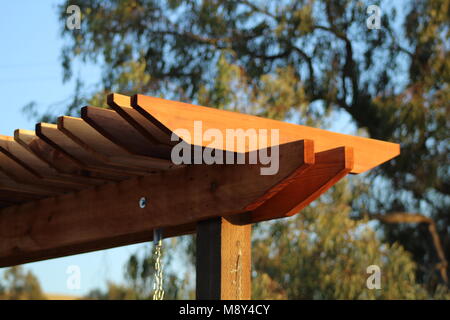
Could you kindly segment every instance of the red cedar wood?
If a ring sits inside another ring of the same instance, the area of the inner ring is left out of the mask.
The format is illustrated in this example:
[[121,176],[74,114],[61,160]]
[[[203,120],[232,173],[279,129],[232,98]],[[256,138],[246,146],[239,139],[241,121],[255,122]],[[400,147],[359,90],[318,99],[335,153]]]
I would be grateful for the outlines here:
[[196,241],[197,245],[196,264],[196,269],[197,275],[204,275],[196,277],[196,297],[200,300],[217,300],[221,299],[226,300],[247,300],[251,298],[251,230],[252,226],[248,224],[243,225],[235,222],[233,217],[219,217],[202,221],[197,224],[197,236]]
[[284,188],[270,199],[254,210],[248,213],[247,220],[251,222],[257,222],[277,218],[281,218],[291,216],[297,213],[318,197],[325,192],[351,171],[353,167],[353,148],[343,147],[316,153],[315,163],[311,166],[301,175],[292,181]]
[[[9,196],[10,197],[14,198],[14,193],[16,192],[22,194],[29,194],[31,199],[40,199],[45,197],[54,196],[62,193],[58,191],[56,193],[53,188],[44,187],[40,185],[38,186],[27,184],[17,182],[5,173],[0,164],[0,190],[11,193],[7,197],[3,197],[2,200],[7,201]],[[0,159],[1,157],[4,155],[0,155]]]
[[[34,186],[41,186],[48,190],[52,190],[52,194],[57,193],[64,193],[76,190],[85,189],[85,185],[68,181],[49,170],[47,171],[45,167],[40,167],[34,168],[33,164],[38,162],[39,159],[27,156],[21,157],[22,156],[29,152],[16,143],[10,136],[7,140],[0,137],[0,170],[17,183],[28,184]],[[26,163],[21,159],[25,159]]]
[[[111,247],[116,243],[114,239],[132,239],[155,228],[173,229],[180,225],[189,225],[205,219],[242,213],[253,203],[270,198],[267,191],[291,176],[305,163],[304,143],[302,141],[280,146],[280,169],[277,175],[261,176],[260,172],[261,164],[211,165],[188,166],[178,170],[162,171],[149,176],[138,177],[64,195],[0,209],[0,266],[4,266],[48,258],[52,251],[55,256],[77,254],[81,245],[83,252],[96,249],[109,238]],[[149,197],[149,205],[144,209],[139,209],[138,202],[141,196]],[[120,245],[126,244],[120,240]]]
[[[133,107],[167,134],[171,134],[175,130],[180,128],[187,129],[190,135],[186,136],[181,133],[181,138],[188,143],[193,144],[194,130],[194,120],[203,120],[203,131],[213,127],[225,133],[226,129],[278,129],[280,133],[280,144],[307,139],[314,140],[316,153],[340,147],[352,147],[354,151],[354,165],[351,173],[362,173],[391,159],[400,153],[400,148],[398,144],[372,139],[336,133],[320,129],[273,120],[245,114],[211,108],[137,94],[132,97],[131,102]],[[226,146],[222,142],[208,142],[202,141],[202,146],[214,147],[217,143],[217,147]],[[233,149],[228,151],[237,151]],[[253,151],[249,149],[245,151]]]
[[169,170],[176,167],[171,161],[167,160],[133,155],[126,150],[105,137],[87,123],[82,119],[74,117],[63,116],[58,118],[58,128],[80,146],[90,152],[92,156],[98,158],[99,160],[115,166],[122,167],[127,170],[132,171],[138,171],[142,174],[152,173],[156,170]]
[[87,170],[80,170],[80,168],[74,164],[72,160],[35,135],[34,131],[20,129],[16,129],[14,135],[14,140],[31,153],[33,154],[52,168],[55,169],[59,176],[69,181],[83,184],[87,186],[92,185],[102,185],[106,180],[95,178],[97,177],[91,175]]
[[57,128],[57,125],[45,123],[38,123],[36,126],[36,135],[44,141],[73,161],[81,169],[90,171],[96,176],[103,179],[111,181],[121,181],[131,176],[139,175],[129,170],[125,172],[123,168],[109,165],[95,157],[93,157],[91,153],[67,136]]
[[131,107],[131,97],[115,93],[107,95],[107,102],[109,106],[119,114],[152,143],[159,143],[167,145],[174,145],[178,142],[172,141],[170,135],[159,128],[145,117]]
[[171,147],[167,145],[163,145],[156,142],[150,141],[117,113],[115,111],[102,108],[91,107],[90,106],[81,108],[81,118],[84,120],[106,138],[125,149],[132,154],[156,158],[166,159],[170,159]]

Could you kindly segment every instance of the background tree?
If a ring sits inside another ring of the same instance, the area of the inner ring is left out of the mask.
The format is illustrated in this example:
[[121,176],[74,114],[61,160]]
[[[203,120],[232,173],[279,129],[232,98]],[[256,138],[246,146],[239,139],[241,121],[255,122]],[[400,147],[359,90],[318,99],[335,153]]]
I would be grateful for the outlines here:
[[125,285],[119,285],[108,281],[106,290],[104,292],[100,289],[95,289],[91,290],[88,294],[83,297],[83,299],[90,300],[131,300],[142,299],[133,288]]
[[40,286],[38,279],[29,271],[24,270],[22,266],[15,266],[4,270],[3,275],[3,281],[0,281],[0,300],[42,300],[46,298]]
[[[390,244],[382,243],[367,219],[357,221],[347,218],[352,211],[351,203],[354,196],[348,183],[342,181],[328,193],[317,200],[313,205],[306,208],[297,216],[289,218],[290,222],[278,221],[260,226],[256,237],[253,242],[253,270],[256,274],[253,284],[253,297],[261,299],[272,298],[287,299],[449,299],[450,295],[444,286],[438,286],[432,294],[416,281],[416,264],[409,253],[398,243]],[[367,273],[367,266],[375,265],[380,268],[380,289],[368,289],[366,284],[371,273]]]
[[[111,91],[133,94],[137,92],[191,102],[328,128],[335,119],[347,114],[361,134],[402,143],[402,155],[364,176],[364,182],[371,188],[351,202],[353,217],[377,218],[387,223],[382,232],[391,243],[399,242],[410,252],[417,263],[417,279],[426,285],[430,292],[436,291],[438,282],[446,282],[448,270],[446,258],[450,250],[449,223],[449,176],[448,163],[450,80],[449,38],[450,0],[388,1],[357,1],[283,0],[279,1],[215,0],[142,0],[120,1],[78,0],[78,4],[83,12],[81,30],[66,30],[65,25],[67,1],[60,6],[62,35],[68,40],[62,54],[65,79],[73,77],[72,61],[78,59],[100,63],[103,69],[102,81],[96,90],[88,91],[78,82],[74,101],[64,113],[74,113],[82,101],[102,106],[105,94]],[[380,6],[382,14],[380,30],[367,30],[367,7],[375,2]]]

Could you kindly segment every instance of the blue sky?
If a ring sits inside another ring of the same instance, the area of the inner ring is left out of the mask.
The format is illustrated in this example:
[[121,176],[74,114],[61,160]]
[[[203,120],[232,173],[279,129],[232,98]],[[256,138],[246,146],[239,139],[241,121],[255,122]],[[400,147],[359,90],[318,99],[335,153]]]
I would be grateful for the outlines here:
[[[59,57],[63,41],[60,37],[60,26],[56,12],[56,5],[60,2],[47,0],[2,1],[2,19],[0,19],[0,37],[1,41],[0,60],[0,134],[12,136],[16,128],[34,130],[35,120],[28,119],[21,111],[22,107],[31,101],[35,101],[44,111],[47,106],[65,100],[73,94],[74,88],[74,82],[62,84],[62,70]],[[31,270],[39,279],[43,288],[46,292],[79,295],[87,293],[91,289],[104,286],[107,280],[122,282],[123,266],[129,255],[145,244],[141,244],[68,257],[27,264],[26,268]],[[67,288],[66,282],[69,275],[65,272],[70,265],[79,265],[81,273],[81,290],[71,290]],[[85,83],[95,83],[99,78],[99,71],[97,67],[92,65],[82,66],[78,65],[76,74],[80,73]]]

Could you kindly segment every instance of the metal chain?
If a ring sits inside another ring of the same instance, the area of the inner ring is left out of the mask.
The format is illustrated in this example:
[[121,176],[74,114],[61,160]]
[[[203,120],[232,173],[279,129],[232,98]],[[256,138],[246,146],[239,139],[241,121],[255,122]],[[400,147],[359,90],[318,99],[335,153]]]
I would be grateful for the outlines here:
[[158,239],[158,240],[155,245],[155,258],[156,256],[155,263],[155,278],[153,288],[154,289],[153,300],[163,300],[164,295],[163,282],[163,270],[161,262],[162,252],[162,239]]

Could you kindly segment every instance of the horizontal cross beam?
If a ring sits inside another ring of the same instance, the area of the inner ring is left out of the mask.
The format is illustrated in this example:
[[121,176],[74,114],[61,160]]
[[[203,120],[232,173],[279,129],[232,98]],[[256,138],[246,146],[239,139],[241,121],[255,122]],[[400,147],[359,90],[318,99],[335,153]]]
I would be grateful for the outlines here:
[[[193,232],[198,221],[215,217],[244,214],[259,207],[288,184],[304,175],[315,162],[313,141],[305,140],[280,146],[279,171],[274,175],[260,175],[261,164],[248,164],[200,165],[192,165],[117,182],[110,182],[100,186],[95,186],[79,191],[7,207],[0,210],[0,267],[118,246],[151,239],[151,231],[156,228],[164,228],[166,235],[175,235]],[[145,208],[139,206],[140,197],[146,197],[147,201]]]

